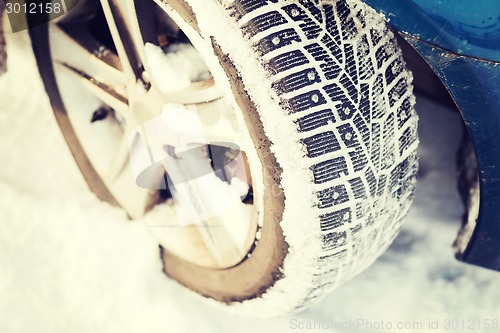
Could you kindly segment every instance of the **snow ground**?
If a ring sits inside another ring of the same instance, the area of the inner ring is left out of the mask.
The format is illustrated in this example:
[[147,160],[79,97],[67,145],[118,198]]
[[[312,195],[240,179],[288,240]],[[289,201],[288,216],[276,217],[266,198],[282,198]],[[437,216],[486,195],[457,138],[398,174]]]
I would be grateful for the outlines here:
[[[163,275],[157,243],[145,225],[128,221],[122,211],[100,202],[89,192],[73,161],[54,120],[31,54],[27,34],[17,33],[9,46],[9,71],[0,81],[0,332],[222,332],[295,332],[302,326],[323,324],[318,331],[353,332],[427,331],[432,332],[495,332],[499,330],[478,328],[479,324],[500,320],[500,274],[458,263],[453,257],[451,246],[459,226],[462,210],[455,184],[454,153],[461,136],[460,120],[456,114],[420,97],[416,105],[420,115],[421,165],[415,201],[403,230],[389,250],[370,269],[304,312],[286,317],[266,320],[232,317],[197,300]],[[447,319],[456,320],[457,328],[446,329]],[[439,320],[437,329],[429,328],[429,320]],[[405,330],[396,329],[399,323],[414,326]],[[366,325],[354,326],[359,320],[367,320]]]

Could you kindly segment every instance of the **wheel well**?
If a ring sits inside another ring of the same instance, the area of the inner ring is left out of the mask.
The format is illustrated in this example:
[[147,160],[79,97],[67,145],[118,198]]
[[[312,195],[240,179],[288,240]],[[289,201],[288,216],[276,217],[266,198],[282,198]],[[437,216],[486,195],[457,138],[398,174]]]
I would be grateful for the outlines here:
[[454,247],[458,258],[460,259],[465,251],[468,244],[471,239],[472,235],[478,215],[477,207],[479,204],[479,182],[478,163],[472,138],[466,126],[466,123],[453,98],[439,77],[419,53],[402,37],[394,30],[398,42],[403,52],[403,57],[407,64],[408,68],[412,71],[414,78],[413,84],[416,92],[444,106],[449,110],[459,115],[461,120],[462,134],[461,138],[457,138],[457,146],[455,163],[457,179],[456,186],[453,190],[457,190],[462,200],[463,208],[462,224],[455,242]]

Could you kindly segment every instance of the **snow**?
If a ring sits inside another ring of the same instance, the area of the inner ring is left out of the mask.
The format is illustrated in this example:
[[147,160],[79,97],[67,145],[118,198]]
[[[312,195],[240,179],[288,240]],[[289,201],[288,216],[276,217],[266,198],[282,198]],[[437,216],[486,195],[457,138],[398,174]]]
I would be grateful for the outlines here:
[[[0,265],[0,332],[218,332],[294,332],[299,324],[332,323],[328,328],[358,319],[376,322],[422,322],[424,332],[430,320],[439,320],[437,332],[468,331],[444,328],[446,319],[465,320],[465,325],[500,318],[500,274],[455,262],[451,246],[460,224],[462,209],[455,185],[454,156],[461,134],[459,115],[419,96],[417,107],[420,116],[421,164],[415,201],[401,233],[389,250],[371,267],[352,281],[300,314],[274,319],[259,320],[235,317],[201,302],[163,275],[157,242],[145,224],[129,222],[122,210],[103,204],[89,192],[73,161],[54,120],[31,54],[26,33],[17,33],[10,43],[9,72],[0,79]],[[346,324],[343,329],[330,329],[338,332],[383,332],[392,330],[352,328]],[[473,332],[494,332],[498,329],[472,329]]]
[[155,68],[161,68],[161,71],[148,71],[153,73],[153,81],[158,84],[162,92],[166,93],[181,90],[189,86],[193,82],[207,80],[211,78],[211,74],[204,64],[195,48],[189,44],[176,43],[168,46],[163,50],[159,47],[147,42],[145,47],[146,65],[146,69]]

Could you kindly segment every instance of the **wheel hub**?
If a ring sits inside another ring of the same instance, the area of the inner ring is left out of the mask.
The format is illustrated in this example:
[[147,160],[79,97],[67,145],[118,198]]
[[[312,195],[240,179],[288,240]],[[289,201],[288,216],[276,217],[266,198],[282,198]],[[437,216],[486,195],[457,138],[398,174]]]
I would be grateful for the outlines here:
[[[249,253],[256,236],[257,218],[246,155],[242,152],[247,140],[231,106],[218,88],[208,69],[195,48],[185,41],[161,47],[157,45],[158,36],[146,39],[153,42],[144,43],[141,31],[135,31],[142,24],[129,20],[135,15],[125,15],[131,3],[109,2],[100,10],[91,10],[104,20],[97,20],[84,15],[74,22],[70,20],[50,25],[50,48],[58,85],[66,113],[77,138],[81,143],[78,154],[86,155],[105,188],[132,218],[145,220],[154,232],[164,248],[191,263],[210,268],[226,268],[238,264]],[[109,36],[105,55],[102,41],[96,40],[91,31],[85,31],[85,22],[92,27],[97,21],[108,24]],[[82,112],[82,106],[86,103],[89,110]],[[166,195],[161,197],[162,189]]]

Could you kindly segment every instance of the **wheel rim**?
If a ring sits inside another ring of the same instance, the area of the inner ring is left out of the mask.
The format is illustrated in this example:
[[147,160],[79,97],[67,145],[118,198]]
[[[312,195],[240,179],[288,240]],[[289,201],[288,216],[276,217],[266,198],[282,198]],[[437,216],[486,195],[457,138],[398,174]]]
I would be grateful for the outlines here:
[[[144,219],[156,232],[163,247],[182,259],[203,267],[222,269],[236,265],[250,255],[260,228],[257,222],[257,204],[253,205],[252,198],[234,209],[208,221],[200,218],[201,222],[180,229],[172,200],[162,201],[166,189],[152,190],[138,188],[132,180],[129,159],[129,139],[135,131],[145,136],[144,123],[157,119],[166,103],[195,105],[201,124],[211,123],[222,118],[233,131],[218,131],[203,127],[209,147],[225,147],[214,143],[225,142],[236,143],[238,147],[251,147],[245,141],[249,137],[239,138],[235,134],[242,131],[212,79],[192,83],[187,87],[173,91],[164,91],[158,87],[154,69],[148,68],[146,43],[153,43],[159,46],[165,42],[165,31],[158,28],[158,22],[151,24],[151,15],[158,17],[158,8],[152,2],[144,1],[120,3],[112,1],[89,1],[79,8],[75,8],[71,16],[50,27],[51,52],[57,81],[69,120],[84,151],[97,173],[118,203],[134,218],[141,217],[145,214]],[[109,28],[109,33],[100,30],[100,38],[96,39],[92,31],[103,24],[103,18]],[[93,111],[89,119],[89,114],[70,112],[83,104]],[[99,138],[105,134],[121,138],[118,142],[111,140],[105,144]],[[242,166],[248,170],[244,154],[239,154],[240,175]],[[239,226],[234,227],[234,216],[245,216]],[[89,127],[101,127],[89,140]],[[95,7],[100,8],[96,16],[90,18],[86,13],[95,11]],[[88,30],[81,29],[83,25],[94,27]],[[76,81],[80,88],[68,83]],[[212,184],[221,184],[216,179]],[[112,156],[105,152],[116,152]],[[206,200],[207,194],[200,201]]]

